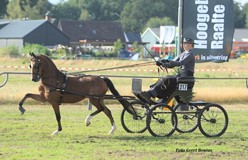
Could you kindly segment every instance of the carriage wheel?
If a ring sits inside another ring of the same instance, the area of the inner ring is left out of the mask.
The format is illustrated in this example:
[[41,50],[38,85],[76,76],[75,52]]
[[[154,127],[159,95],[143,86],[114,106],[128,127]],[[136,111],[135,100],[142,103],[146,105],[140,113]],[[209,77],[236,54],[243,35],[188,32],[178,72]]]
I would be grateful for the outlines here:
[[[187,133],[192,132],[197,128],[198,124],[198,118],[199,110],[197,106],[184,104],[177,104],[174,108],[175,111],[177,115],[178,121],[178,122],[176,130],[181,133]],[[187,108],[182,108],[185,107]],[[186,105],[188,106],[185,106]]]
[[223,107],[217,104],[211,104],[208,106],[204,107],[200,113],[198,121],[199,127],[199,129],[204,136],[209,137],[217,137],[222,135],[226,130],[228,126],[228,117],[227,113]]
[[175,112],[171,107],[166,104],[158,104],[153,107],[152,107],[147,116],[147,122],[146,120],[148,130],[153,136],[166,137],[167,137],[173,134],[177,126],[177,117]]
[[134,112],[137,114],[135,115],[133,115],[128,112],[124,109],[121,114],[121,122],[122,126],[126,132],[131,133],[142,133],[147,129],[146,126],[146,118],[149,108],[146,104],[140,101],[134,101],[130,103]]

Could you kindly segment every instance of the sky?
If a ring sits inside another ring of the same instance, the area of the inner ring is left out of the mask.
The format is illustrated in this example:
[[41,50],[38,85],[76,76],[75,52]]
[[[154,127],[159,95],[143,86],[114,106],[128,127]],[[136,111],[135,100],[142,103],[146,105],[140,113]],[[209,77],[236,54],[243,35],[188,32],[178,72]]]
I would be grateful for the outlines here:
[[[56,4],[62,0],[49,0],[50,3],[55,4]],[[67,0],[63,0],[65,1]]]
[[238,2],[242,4],[243,5],[246,3],[248,3],[248,0],[233,0],[234,2]]
[[235,0],[233,1],[238,2],[242,4],[243,5],[246,3],[248,3],[248,0]]

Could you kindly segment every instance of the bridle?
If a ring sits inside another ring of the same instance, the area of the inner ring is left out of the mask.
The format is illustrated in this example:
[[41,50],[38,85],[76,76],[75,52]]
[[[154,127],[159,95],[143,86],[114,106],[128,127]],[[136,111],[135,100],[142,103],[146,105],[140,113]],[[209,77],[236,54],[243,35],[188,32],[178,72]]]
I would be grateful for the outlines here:
[[[41,66],[41,62],[40,58],[36,56],[33,54],[31,54],[32,58],[31,59],[31,63],[29,67],[31,68],[32,80],[32,81],[37,82],[41,79],[43,80],[46,79],[53,78],[57,78],[57,82],[58,81],[58,77],[60,76],[58,76],[60,72],[59,72],[54,76],[55,75],[51,76],[46,76],[45,78],[43,74],[44,72],[42,70]],[[33,63],[33,67],[32,65]]]
[[32,81],[38,82],[42,77],[41,68],[41,63],[39,58],[35,57],[34,56],[31,60],[33,63],[34,61],[34,64],[33,69],[31,65],[29,66],[32,70],[32,77],[36,76],[34,77],[36,78],[32,78]]

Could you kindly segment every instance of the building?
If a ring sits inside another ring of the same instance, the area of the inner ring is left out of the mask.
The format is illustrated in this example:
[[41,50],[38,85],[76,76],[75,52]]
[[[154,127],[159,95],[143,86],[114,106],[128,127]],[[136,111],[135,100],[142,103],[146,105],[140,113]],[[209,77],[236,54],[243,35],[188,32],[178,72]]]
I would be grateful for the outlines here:
[[163,54],[174,53],[175,51],[176,46],[175,42],[176,32],[176,27],[174,26],[160,26],[160,28],[147,28],[143,34],[141,35],[142,41],[142,42],[147,43],[146,48],[151,51],[154,55],[155,56],[161,56],[161,54]]
[[99,49],[105,49],[109,50],[113,49],[114,44],[119,38],[124,45],[126,43],[123,30],[120,22],[110,21],[87,21],[65,20],[60,20],[58,24],[58,28],[69,37],[70,37],[70,46],[74,48],[79,46],[83,48],[92,49],[90,50]]
[[235,29],[234,33],[233,44],[232,50],[237,51],[247,51],[248,53],[248,29]]
[[46,46],[53,46],[61,44],[61,45],[68,46],[71,39],[67,36],[57,28],[48,21],[46,20],[17,20],[15,21],[10,21],[0,22],[0,47],[15,46],[19,48],[23,48],[26,43],[37,44],[43,45]]

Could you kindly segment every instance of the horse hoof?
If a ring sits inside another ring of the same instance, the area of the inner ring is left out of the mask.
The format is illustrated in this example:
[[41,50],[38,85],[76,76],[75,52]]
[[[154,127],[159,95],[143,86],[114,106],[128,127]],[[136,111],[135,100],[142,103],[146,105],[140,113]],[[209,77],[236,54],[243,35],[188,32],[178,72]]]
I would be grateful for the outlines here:
[[114,135],[114,131],[116,130],[111,130],[111,132],[110,130],[108,134],[110,135]]
[[85,123],[87,127],[88,126],[92,123],[90,122],[87,122]]
[[25,112],[25,109],[23,108],[19,108],[19,109],[21,113],[22,116]]
[[85,122],[86,126],[89,126],[91,124],[90,119],[94,116],[90,116],[90,115],[86,117]]
[[111,127],[113,128],[110,130],[108,134],[111,135],[113,135],[115,130],[117,129],[116,125],[115,124]]
[[53,136],[54,135],[58,135],[60,131],[56,130],[58,131],[54,131],[51,135]]

